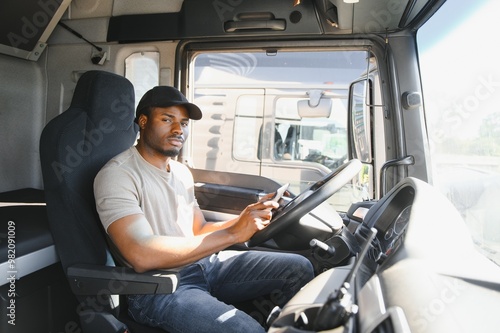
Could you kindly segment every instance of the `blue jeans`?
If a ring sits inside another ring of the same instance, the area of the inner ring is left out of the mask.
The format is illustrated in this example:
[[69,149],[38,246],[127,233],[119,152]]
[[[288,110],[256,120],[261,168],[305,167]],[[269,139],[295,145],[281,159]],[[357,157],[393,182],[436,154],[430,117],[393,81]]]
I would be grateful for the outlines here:
[[[264,328],[254,318],[262,316],[276,305],[284,305],[303,286],[313,278],[313,269],[311,263],[305,258],[299,255],[273,252],[245,251],[222,251],[188,266],[180,270],[180,281],[177,289],[173,294],[159,295],[133,295],[128,297],[129,313],[135,321],[151,326],[162,328],[169,332],[218,333],[264,332]],[[257,312],[248,314],[235,308],[232,304],[252,300]],[[271,304],[263,303],[269,300],[259,302],[254,299],[268,294]]]

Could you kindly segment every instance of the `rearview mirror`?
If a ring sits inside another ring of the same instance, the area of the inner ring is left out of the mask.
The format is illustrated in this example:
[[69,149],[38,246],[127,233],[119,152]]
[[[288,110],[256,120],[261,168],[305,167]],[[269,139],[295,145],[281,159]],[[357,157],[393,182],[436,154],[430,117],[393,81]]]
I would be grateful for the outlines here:
[[300,118],[329,118],[331,113],[332,105],[332,100],[328,98],[322,98],[324,92],[319,90],[312,90],[307,93],[309,96],[309,100],[301,100],[297,102],[297,107]]

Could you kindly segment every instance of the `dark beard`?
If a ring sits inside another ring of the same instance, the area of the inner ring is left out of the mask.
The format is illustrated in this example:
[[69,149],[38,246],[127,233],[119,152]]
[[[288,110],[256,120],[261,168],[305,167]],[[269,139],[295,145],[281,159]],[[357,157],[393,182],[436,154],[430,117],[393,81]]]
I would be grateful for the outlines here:
[[164,156],[173,158],[178,156],[180,152],[180,150],[176,149],[171,149],[169,150],[163,150],[162,153]]

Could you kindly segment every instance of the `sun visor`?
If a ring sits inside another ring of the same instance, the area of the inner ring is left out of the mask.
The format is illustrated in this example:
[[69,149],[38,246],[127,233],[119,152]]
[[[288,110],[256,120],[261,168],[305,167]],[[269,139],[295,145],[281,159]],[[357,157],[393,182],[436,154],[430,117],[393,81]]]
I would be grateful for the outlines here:
[[9,55],[20,58],[37,61],[47,45],[47,40],[71,2],[71,0],[32,0],[30,1],[4,1],[0,2],[0,10],[2,13],[2,22],[0,22],[0,53]]

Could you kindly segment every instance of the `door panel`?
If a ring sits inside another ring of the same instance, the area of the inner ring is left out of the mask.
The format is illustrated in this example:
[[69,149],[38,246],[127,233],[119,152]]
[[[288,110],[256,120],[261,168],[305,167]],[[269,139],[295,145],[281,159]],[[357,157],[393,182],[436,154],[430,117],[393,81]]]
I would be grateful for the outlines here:
[[248,205],[257,201],[261,195],[272,192],[279,188],[280,184],[273,180],[263,177],[245,174],[222,172],[198,169],[192,169],[195,185],[195,194],[201,209],[218,212],[233,214],[238,214]]

